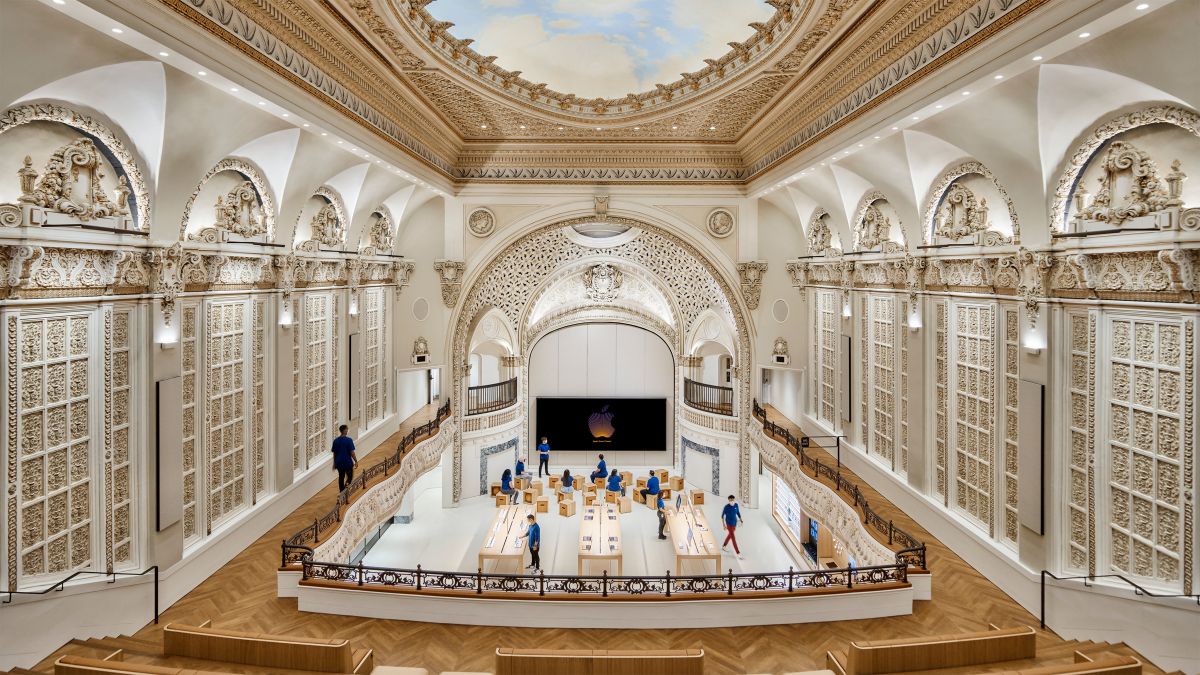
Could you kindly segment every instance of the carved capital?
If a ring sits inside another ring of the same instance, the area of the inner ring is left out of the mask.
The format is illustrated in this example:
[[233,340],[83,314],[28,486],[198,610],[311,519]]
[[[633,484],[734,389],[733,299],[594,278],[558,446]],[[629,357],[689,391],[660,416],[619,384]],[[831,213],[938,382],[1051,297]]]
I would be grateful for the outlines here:
[[791,278],[792,287],[802,290],[807,286],[807,275],[809,268],[809,263],[797,260],[793,260],[786,263],[786,268]]
[[178,295],[182,290],[181,266],[184,250],[181,243],[177,242],[168,248],[158,248],[152,249],[145,254],[146,263],[149,265],[151,274],[150,285],[150,293],[162,295],[162,311],[164,316],[165,324],[169,326],[175,309],[175,302]]
[[1171,249],[1158,251],[1158,259],[1169,274],[1171,290],[1187,294],[1190,301],[1195,301],[1193,293],[1196,289],[1195,250]]
[[22,245],[9,247],[8,285],[10,289],[10,297],[15,299],[21,297],[21,291],[29,288],[35,271],[44,257],[45,251],[41,246]]
[[392,278],[397,287],[398,292],[405,286],[409,285],[411,280],[411,275],[416,266],[414,261],[403,261],[392,263]]
[[760,299],[762,278],[768,267],[768,263],[764,261],[752,261],[737,264],[736,268],[740,277],[742,294],[748,308],[752,310],[757,309]]
[[462,278],[466,265],[465,261],[434,260],[434,268],[439,274],[443,302],[446,307],[453,308],[457,303],[461,287]]

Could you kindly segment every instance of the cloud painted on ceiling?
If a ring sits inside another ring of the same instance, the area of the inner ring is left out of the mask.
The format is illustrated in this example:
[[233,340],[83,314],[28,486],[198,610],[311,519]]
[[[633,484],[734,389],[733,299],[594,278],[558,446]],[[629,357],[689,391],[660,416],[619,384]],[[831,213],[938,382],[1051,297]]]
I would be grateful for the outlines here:
[[748,23],[769,21],[775,10],[760,0],[437,0],[426,8],[438,20],[455,23],[449,32],[459,38],[474,38],[472,49],[482,54],[498,56],[497,64],[534,82],[545,82],[551,89],[585,98],[618,98],[678,80],[681,73],[703,69],[705,58],[717,58],[729,51],[728,42],[742,42],[754,34]]

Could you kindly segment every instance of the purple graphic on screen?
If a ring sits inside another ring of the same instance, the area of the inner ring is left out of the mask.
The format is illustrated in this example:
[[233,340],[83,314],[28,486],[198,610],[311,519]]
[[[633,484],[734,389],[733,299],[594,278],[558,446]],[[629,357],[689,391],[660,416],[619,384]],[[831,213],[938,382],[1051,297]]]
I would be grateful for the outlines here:
[[614,434],[615,430],[612,424],[613,414],[608,412],[609,406],[605,405],[599,413],[593,413],[589,418],[588,425],[593,437],[600,438],[609,438]]

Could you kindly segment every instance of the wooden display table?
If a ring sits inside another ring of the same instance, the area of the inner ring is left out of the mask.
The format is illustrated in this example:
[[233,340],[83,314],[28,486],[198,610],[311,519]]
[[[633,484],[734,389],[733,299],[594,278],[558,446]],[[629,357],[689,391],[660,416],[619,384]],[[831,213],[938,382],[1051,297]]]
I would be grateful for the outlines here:
[[527,530],[526,515],[533,512],[533,506],[509,505],[498,509],[487,532],[478,557],[479,568],[486,570],[484,561],[493,560],[499,564],[503,561],[511,561],[516,563],[516,570],[520,571],[526,547],[524,540],[517,539]]
[[578,574],[583,576],[584,560],[597,559],[615,560],[617,565],[617,576],[623,575],[623,551],[621,541],[619,511],[616,506],[599,504],[583,508],[579,539]]
[[701,490],[691,490],[690,495],[691,503],[695,505],[704,505],[704,492]]
[[714,573],[721,573],[721,551],[708,524],[701,507],[683,503],[678,511],[671,505],[666,508],[671,543],[677,559],[676,571],[677,575],[683,575],[682,564],[684,560],[713,560],[715,564]]

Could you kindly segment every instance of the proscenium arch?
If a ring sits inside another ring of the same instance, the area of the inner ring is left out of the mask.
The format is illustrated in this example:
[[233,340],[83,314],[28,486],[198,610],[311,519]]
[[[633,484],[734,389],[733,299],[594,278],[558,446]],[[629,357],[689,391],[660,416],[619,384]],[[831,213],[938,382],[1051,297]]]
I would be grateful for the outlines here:
[[[623,211],[611,207],[606,221],[641,229],[642,233],[630,241],[610,248],[589,248],[574,242],[563,232],[564,228],[597,221],[593,215],[571,217],[566,215],[526,232],[492,255],[487,263],[473,270],[455,312],[449,348],[453,376],[452,408],[457,428],[461,428],[465,399],[464,380],[470,324],[481,307],[496,306],[515,324],[533,295],[531,291],[564,265],[590,258],[622,259],[637,263],[654,273],[663,287],[674,290],[673,295],[683,318],[678,332],[686,332],[690,323],[706,308],[719,306],[738,336],[737,360],[744,370],[752,361],[753,344],[747,312],[734,285],[700,248],[664,226],[650,222],[648,217],[640,214],[622,215]],[[739,377],[739,492],[748,500],[750,489],[750,448],[748,434],[750,411],[750,390],[748,372]],[[453,502],[461,498],[462,441],[460,432],[456,432],[453,454]]]

